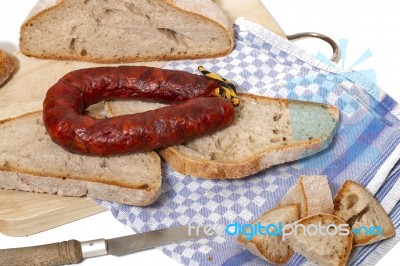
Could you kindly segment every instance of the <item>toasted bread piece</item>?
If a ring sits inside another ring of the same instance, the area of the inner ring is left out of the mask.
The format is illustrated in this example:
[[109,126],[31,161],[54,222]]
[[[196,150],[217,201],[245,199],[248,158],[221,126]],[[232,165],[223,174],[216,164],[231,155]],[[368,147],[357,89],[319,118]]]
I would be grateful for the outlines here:
[[[362,245],[366,245],[394,236],[395,230],[393,223],[381,205],[366,188],[356,182],[351,180],[346,180],[336,195],[334,201],[334,214],[340,217],[349,224],[354,232],[353,245],[357,246]],[[371,233],[366,234],[366,229],[370,229],[372,226],[381,228],[381,234],[376,230],[372,230]]]
[[[293,233],[285,236],[285,240],[294,251],[297,252],[303,256],[309,261],[320,265],[345,266],[352,248],[352,238],[353,236],[348,225],[343,220],[336,216],[328,214],[316,214],[302,219],[296,222],[294,225]],[[324,235],[323,235],[316,231],[319,225],[326,227],[322,231]],[[340,228],[346,228],[349,234],[340,235]],[[338,229],[336,233],[332,226],[331,229],[325,229],[330,225],[335,225]],[[304,228],[309,228],[310,234],[306,234]],[[327,230],[333,235],[328,235]],[[295,226],[297,226],[297,234],[296,232]]]
[[[244,235],[239,236],[237,240],[247,249],[254,254],[271,263],[276,264],[282,264],[287,262],[293,255],[293,250],[289,247],[287,243],[283,242],[281,236],[267,235],[264,236],[260,234],[256,234],[250,239],[248,236]],[[299,219],[300,215],[298,204],[292,204],[283,206],[272,209],[266,212],[259,218],[252,223],[253,226],[259,223],[263,226],[267,226],[273,224],[277,226],[281,222],[283,227],[287,223],[292,223]],[[272,226],[268,231],[275,235],[274,229]]]
[[180,59],[187,59],[222,56],[231,52],[234,42],[231,24],[223,12],[213,0],[196,1],[176,0],[133,0],[115,1],[93,0],[39,0],[21,27],[20,42],[20,51],[26,55],[39,58],[73,60],[108,63]]
[[105,158],[79,155],[70,153],[54,144],[46,132],[42,119],[42,112],[38,111],[12,119],[0,121],[0,139],[5,140],[0,143],[0,188],[37,192],[79,197],[85,196],[125,204],[144,206],[151,204],[161,195],[161,164],[159,156],[154,152],[143,153]]
[[15,69],[17,65],[17,58],[13,55],[9,53],[4,50],[0,49],[0,86],[7,80]]
[[[196,139],[181,145],[165,148],[157,152],[179,173],[196,177],[219,179],[233,178],[243,178],[275,165],[300,159],[318,152],[328,147],[334,137],[339,119],[339,111],[334,107],[312,102],[291,101],[248,94],[238,94],[241,102],[235,113],[235,121],[233,125],[208,136]],[[117,101],[106,103],[106,107],[112,116],[141,112],[163,106],[158,104],[134,101]]]
[[281,200],[279,204],[280,206],[289,204],[293,204],[298,203],[301,207],[301,218],[320,213],[331,214],[333,213],[333,205],[332,194],[329,186],[328,181],[326,176],[301,176],[296,184],[292,186],[289,190]]

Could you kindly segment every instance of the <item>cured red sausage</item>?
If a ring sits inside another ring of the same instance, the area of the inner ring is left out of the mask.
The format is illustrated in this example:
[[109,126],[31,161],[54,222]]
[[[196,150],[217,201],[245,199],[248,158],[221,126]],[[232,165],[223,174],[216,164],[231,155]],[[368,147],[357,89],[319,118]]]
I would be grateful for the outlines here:
[[[216,81],[203,76],[188,73],[183,71],[165,70],[156,68],[132,66],[122,66],[118,67],[105,67],[82,69],[68,73],[49,89],[43,104],[43,118],[46,129],[52,140],[65,149],[74,153],[103,156],[147,151],[167,146],[180,144],[194,138],[209,134],[232,124],[234,120],[234,108],[230,101],[221,97],[215,97],[214,91],[218,86]],[[162,108],[137,114],[126,115],[102,119],[96,119],[82,113],[88,106],[105,100],[114,99],[135,99],[173,104]]]

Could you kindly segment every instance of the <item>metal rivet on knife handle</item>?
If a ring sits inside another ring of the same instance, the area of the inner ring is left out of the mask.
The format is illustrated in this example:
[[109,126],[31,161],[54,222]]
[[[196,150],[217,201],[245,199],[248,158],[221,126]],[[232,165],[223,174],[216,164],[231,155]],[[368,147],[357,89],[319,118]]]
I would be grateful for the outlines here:
[[81,242],[81,246],[83,257],[84,259],[88,258],[100,256],[108,254],[107,249],[107,243],[105,239],[96,239],[98,240],[85,241]]
[[81,262],[83,258],[81,247],[81,243],[75,240],[71,240],[62,242],[30,247],[18,248],[6,249],[0,250],[0,265],[16,266],[17,265],[59,265],[76,264]]

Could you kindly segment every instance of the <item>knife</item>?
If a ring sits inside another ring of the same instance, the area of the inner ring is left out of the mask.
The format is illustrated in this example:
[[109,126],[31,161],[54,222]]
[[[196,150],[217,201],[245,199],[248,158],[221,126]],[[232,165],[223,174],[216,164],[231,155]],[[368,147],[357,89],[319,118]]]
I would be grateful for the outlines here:
[[120,256],[151,248],[168,244],[209,237],[216,235],[216,231],[204,226],[198,226],[193,230],[193,225],[186,225],[130,235],[111,239],[100,239],[81,242],[76,240],[72,240],[36,246],[18,248],[4,249],[0,250],[0,265],[59,265],[76,264],[81,262],[85,259],[105,255],[109,255]]

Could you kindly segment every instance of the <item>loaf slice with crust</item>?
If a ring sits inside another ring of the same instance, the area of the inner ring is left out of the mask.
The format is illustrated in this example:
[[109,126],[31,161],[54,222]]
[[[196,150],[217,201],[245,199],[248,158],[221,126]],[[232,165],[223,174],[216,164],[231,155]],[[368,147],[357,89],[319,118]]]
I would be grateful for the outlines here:
[[190,1],[182,0],[77,0],[39,0],[21,27],[20,36],[20,50],[26,55],[39,58],[73,60],[97,62],[130,62],[177,59],[189,59],[221,56],[230,53],[233,47],[233,34],[230,22],[223,12],[213,0]]
[[13,55],[4,50],[0,49],[0,86],[7,80],[15,69],[17,65],[17,58]]
[[301,208],[301,218],[312,215],[322,213],[329,214],[333,214],[333,205],[332,194],[329,185],[328,181],[327,176],[306,176],[302,175],[298,180],[296,184],[291,187],[281,200],[279,204],[280,206],[290,204],[300,204]]
[[[239,236],[237,240],[241,244],[252,253],[273,264],[282,264],[287,262],[293,255],[293,250],[289,247],[287,243],[283,242],[282,237],[278,235],[277,236],[273,235],[279,233],[275,231],[273,225],[267,230],[272,234],[265,233],[265,237],[259,232],[250,238],[250,234],[248,236],[244,235]],[[272,209],[266,212],[251,224],[256,225],[260,224],[267,227],[272,224],[279,228],[279,223],[281,223],[283,227],[285,224],[292,223],[299,219],[300,215],[298,204],[292,204],[283,206]],[[250,233],[249,228],[247,228],[247,233]]]
[[[238,94],[241,102],[235,113],[235,121],[233,125],[210,135],[176,146],[165,148],[157,152],[179,173],[197,177],[218,179],[235,178],[242,178],[258,172],[271,166],[300,159],[318,152],[326,148],[331,142],[336,132],[339,118],[339,111],[334,107],[316,103],[296,101],[291,101],[248,94]],[[136,101],[114,101],[106,103],[107,111],[113,116],[140,112],[161,107],[163,105]]]
[[86,156],[69,153],[52,142],[46,131],[42,121],[42,112],[38,111],[12,119],[0,121],[0,177],[0,188],[80,197],[87,196],[93,198],[105,200],[123,204],[146,206],[157,200],[161,192],[161,169],[160,158],[155,152],[141,153],[123,156],[107,157],[98,157]]
[[[285,235],[284,239],[294,251],[302,255],[309,261],[319,265],[334,266],[345,266],[352,248],[352,238],[353,236],[348,225],[343,220],[336,216],[328,214],[317,214],[315,215],[309,216],[298,221],[293,225],[293,230],[292,234]],[[315,231],[321,226],[320,230],[323,234]],[[336,226],[335,230],[332,225]],[[309,230],[309,234],[305,232]],[[346,229],[348,233],[345,232]]]
[[[353,245],[357,246],[370,244],[394,236],[395,230],[393,223],[381,205],[366,188],[356,182],[351,180],[347,180],[336,194],[334,201],[334,214],[340,217],[349,224],[354,232]],[[365,229],[371,229],[371,227],[378,227],[382,228],[380,234],[377,229],[367,234]]]

